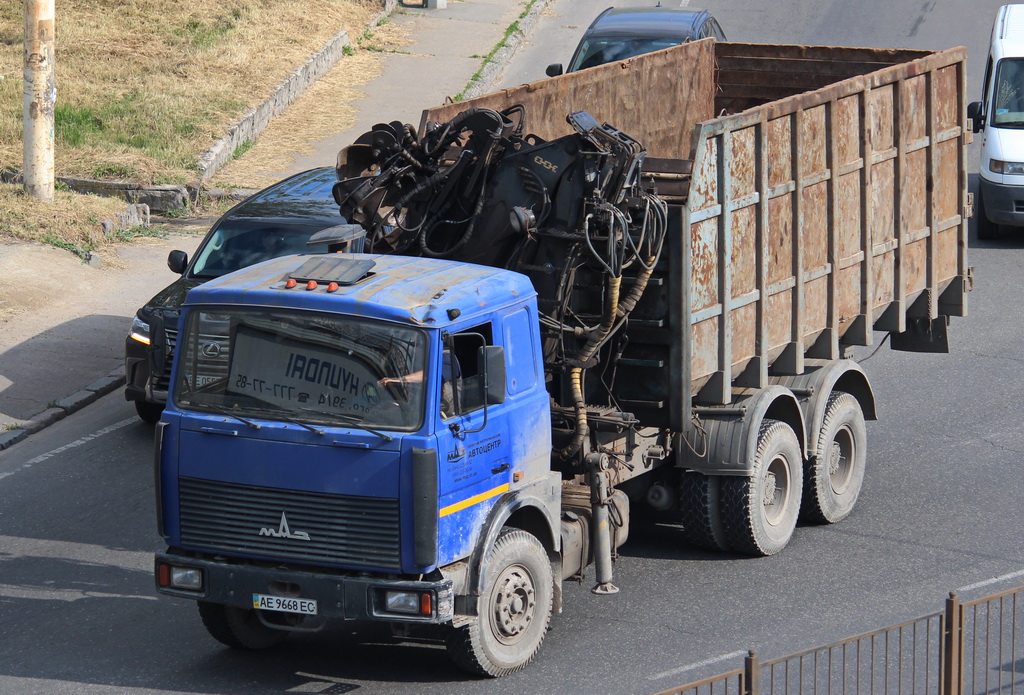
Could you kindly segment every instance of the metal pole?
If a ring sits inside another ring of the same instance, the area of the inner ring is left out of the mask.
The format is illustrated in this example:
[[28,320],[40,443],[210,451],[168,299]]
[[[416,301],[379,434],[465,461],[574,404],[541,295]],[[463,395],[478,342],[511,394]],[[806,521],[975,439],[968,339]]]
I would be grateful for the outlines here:
[[52,201],[54,197],[54,112],[56,97],[54,66],[54,42],[55,0],[24,0],[24,62],[23,163],[24,188],[27,194],[44,201]]
[[749,650],[744,663],[744,672],[743,695],[760,695],[760,677],[761,667],[757,656],[755,650]]
[[943,659],[942,678],[940,690],[941,695],[961,695],[962,691],[961,671],[963,651],[962,642],[962,623],[960,602],[956,592],[950,592],[946,602],[943,623]]

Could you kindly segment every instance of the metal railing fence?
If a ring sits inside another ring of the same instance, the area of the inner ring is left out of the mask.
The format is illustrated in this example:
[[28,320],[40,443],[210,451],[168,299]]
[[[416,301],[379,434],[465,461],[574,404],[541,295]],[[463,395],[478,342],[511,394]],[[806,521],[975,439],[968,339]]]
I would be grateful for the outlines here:
[[656,695],[1011,695],[1024,694],[1024,587],[962,603],[954,591],[946,600],[944,611],[783,657],[761,662],[753,650],[746,656],[743,668],[667,690]]

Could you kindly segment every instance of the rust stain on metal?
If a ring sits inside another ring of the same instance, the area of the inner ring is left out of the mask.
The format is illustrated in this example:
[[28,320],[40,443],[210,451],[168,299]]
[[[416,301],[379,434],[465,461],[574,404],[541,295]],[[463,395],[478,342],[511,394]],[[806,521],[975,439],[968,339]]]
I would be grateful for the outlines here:
[[692,276],[691,283],[692,305],[694,312],[719,304],[718,251],[718,233],[717,220],[713,218],[691,225]]
[[547,140],[571,133],[564,117],[571,112],[586,111],[600,121],[607,122],[641,142],[652,157],[692,158],[691,149],[693,128],[698,123],[714,116],[715,69],[715,45],[713,40],[702,40],[630,59],[531,83],[462,102],[449,104],[424,111],[421,126],[428,122],[447,122],[457,113],[470,108],[490,108],[500,110],[520,103],[526,108],[526,131]]

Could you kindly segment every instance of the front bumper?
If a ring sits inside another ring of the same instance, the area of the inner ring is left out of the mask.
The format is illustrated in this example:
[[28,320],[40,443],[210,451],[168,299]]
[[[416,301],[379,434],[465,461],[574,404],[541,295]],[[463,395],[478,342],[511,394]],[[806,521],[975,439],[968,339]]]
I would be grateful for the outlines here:
[[150,354],[152,348],[128,337],[125,344],[125,371],[126,379],[125,398],[129,401],[144,401],[161,404],[165,403],[167,399],[167,390],[154,388],[151,366],[153,359]]
[[[266,594],[292,598],[317,600],[319,617],[351,620],[411,622],[438,624],[452,622],[454,607],[453,583],[449,578],[438,581],[413,581],[371,576],[358,576],[284,567],[266,567],[159,552],[155,557],[155,574],[158,593],[242,608],[253,608],[253,594]],[[433,597],[431,615],[388,612],[384,604],[385,591],[431,592]],[[200,569],[203,573],[203,587],[198,592],[160,586],[160,565]]]
[[978,211],[987,217],[992,223],[1013,226],[1024,226],[1024,186],[995,183],[979,177],[979,184],[985,210]]

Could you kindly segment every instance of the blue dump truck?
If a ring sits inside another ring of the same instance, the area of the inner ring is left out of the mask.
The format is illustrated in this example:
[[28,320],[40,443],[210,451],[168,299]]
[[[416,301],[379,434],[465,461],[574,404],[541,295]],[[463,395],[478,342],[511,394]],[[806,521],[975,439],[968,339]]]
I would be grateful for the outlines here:
[[166,408],[156,430],[158,522],[168,548],[154,559],[159,593],[195,600],[210,635],[230,646],[258,650],[333,619],[435,627],[458,667],[492,678],[520,670],[535,657],[562,602],[561,584],[593,567],[595,594],[615,594],[613,562],[639,506],[676,518],[681,542],[755,556],[780,552],[801,519],[834,524],[854,511],[868,459],[866,422],[877,415],[872,388],[852,349],[887,338],[896,350],[947,351],[949,316],[964,316],[972,277],[967,265],[966,112],[963,49],[938,52],[735,44],[708,39],[425,112],[420,128],[383,122],[340,153],[334,195],[342,214],[363,236],[363,252],[287,255],[191,288],[182,307]]

